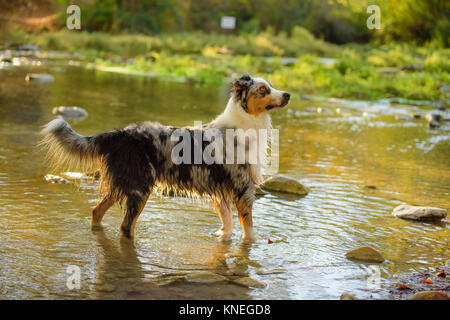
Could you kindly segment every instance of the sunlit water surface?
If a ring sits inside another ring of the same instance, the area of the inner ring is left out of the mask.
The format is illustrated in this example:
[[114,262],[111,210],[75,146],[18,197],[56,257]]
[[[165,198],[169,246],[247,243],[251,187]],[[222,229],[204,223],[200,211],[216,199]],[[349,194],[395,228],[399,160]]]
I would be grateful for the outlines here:
[[[122,215],[119,207],[113,207],[104,218],[104,230],[90,230],[90,212],[98,200],[97,183],[90,180],[62,185],[47,183],[42,176],[48,173],[41,153],[36,150],[39,127],[54,118],[52,108],[59,105],[84,107],[90,114],[85,120],[71,123],[76,132],[89,135],[125,126],[131,122],[149,120],[176,125],[193,125],[194,120],[209,121],[222,111],[228,98],[227,87],[206,87],[96,71],[66,65],[51,65],[0,69],[0,297],[9,299],[124,298],[177,299],[337,299],[344,290],[362,298],[389,298],[389,290],[401,274],[443,266],[449,258],[449,218],[439,223],[420,223],[402,220],[391,216],[392,208],[403,203],[450,208],[450,145],[448,124],[435,131],[428,129],[424,120],[404,121],[398,119],[413,111],[425,114],[430,109],[407,106],[392,106],[381,104],[300,101],[298,92],[287,108],[273,113],[273,123],[280,133],[280,172],[297,178],[312,189],[305,198],[272,193],[261,197],[254,204],[254,221],[259,240],[249,245],[241,241],[241,231],[236,216],[232,243],[221,243],[211,234],[220,227],[218,216],[210,205],[181,198],[154,198],[149,200],[138,221],[135,244],[121,240],[119,231]],[[200,270],[208,270],[232,278],[248,276],[264,284],[266,288],[245,288],[231,283],[201,284],[178,282],[164,287],[160,284]],[[352,262],[345,258],[345,252],[360,246],[370,246],[380,251],[387,259],[379,268],[381,280],[373,285],[373,269],[369,265]],[[49,72],[56,78],[54,83],[27,83],[23,80],[28,72]],[[69,274],[66,269],[71,265],[79,267],[81,272],[81,289],[69,290],[66,284]]]

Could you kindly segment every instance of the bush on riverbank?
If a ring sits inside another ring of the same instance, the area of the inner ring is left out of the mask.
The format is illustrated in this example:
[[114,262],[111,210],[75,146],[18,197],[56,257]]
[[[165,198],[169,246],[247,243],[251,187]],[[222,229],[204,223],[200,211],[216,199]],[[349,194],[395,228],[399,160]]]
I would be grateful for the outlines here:
[[[275,36],[270,30],[258,35],[221,35],[198,33],[184,33],[161,36],[123,35],[109,35],[100,33],[72,32],[43,33],[38,35],[21,34],[5,37],[23,43],[29,42],[38,44],[41,48],[81,53],[89,61],[100,67],[118,67],[126,72],[143,71],[157,77],[166,77],[202,83],[221,83],[229,81],[230,77],[246,72],[262,75],[270,79],[273,84],[302,95],[309,94],[358,99],[374,99],[396,97],[424,100],[435,100],[443,98],[439,89],[442,84],[450,83],[450,49],[427,47],[420,47],[404,44],[394,44],[378,46],[366,45],[354,45],[336,46],[315,38],[303,28],[297,28],[290,37],[282,33]],[[324,60],[320,57],[333,57],[335,60]],[[282,56],[290,56],[298,59],[283,59]]]
[[112,35],[98,32],[94,33],[69,31],[65,30],[53,33],[29,34],[22,32],[15,32],[8,34],[0,35],[0,40],[9,40],[14,39],[18,42],[33,42],[46,49],[69,51],[78,51],[93,50],[97,53],[110,53],[128,57],[145,54],[151,51],[164,52],[172,54],[201,54],[207,48],[223,49],[237,55],[242,55],[246,54],[258,56],[296,56],[300,54],[313,53],[322,56],[336,56],[340,51],[340,47],[316,38],[305,29],[296,26],[290,36],[282,32],[276,35],[270,28],[260,34],[251,34],[231,35],[197,32],[168,34],[156,36],[130,34]]

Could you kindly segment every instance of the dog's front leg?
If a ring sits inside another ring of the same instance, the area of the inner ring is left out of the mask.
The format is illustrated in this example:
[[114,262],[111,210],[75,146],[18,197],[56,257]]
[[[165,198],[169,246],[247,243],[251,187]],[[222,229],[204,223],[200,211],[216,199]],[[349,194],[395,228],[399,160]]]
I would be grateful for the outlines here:
[[243,239],[246,240],[255,240],[255,234],[254,236],[252,217],[252,203],[238,200],[237,202],[236,200],[236,206],[238,210],[238,215],[239,219],[243,232]]
[[217,236],[223,241],[229,240],[231,236],[233,227],[233,223],[232,212],[230,207],[230,203],[227,201],[223,200],[218,203],[216,203],[216,208],[218,212],[222,225],[220,229],[215,232],[216,237]]

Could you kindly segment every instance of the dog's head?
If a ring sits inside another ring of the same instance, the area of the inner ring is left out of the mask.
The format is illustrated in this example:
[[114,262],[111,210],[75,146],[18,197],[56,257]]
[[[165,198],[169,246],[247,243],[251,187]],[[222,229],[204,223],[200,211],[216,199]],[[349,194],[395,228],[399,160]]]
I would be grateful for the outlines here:
[[256,116],[274,109],[282,108],[288,104],[290,97],[289,93],[274,89],[270,83],[270,82],[263,78],[254,78],[247,74],[246,74],[233,81],[232,95],[245,111],[250,114]]

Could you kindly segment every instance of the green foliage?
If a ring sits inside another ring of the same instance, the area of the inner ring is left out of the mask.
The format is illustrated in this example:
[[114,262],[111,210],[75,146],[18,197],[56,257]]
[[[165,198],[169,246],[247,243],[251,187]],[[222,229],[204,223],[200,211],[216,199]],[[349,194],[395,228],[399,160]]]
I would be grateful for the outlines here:
[[45,48],[69,51],[84,50],[95,50],[100,52],[113,53],[127,57],[145,54],[152,51],[163,51],[175,54],[203,54],[205,49],[212,48],[216,51],[226,51],[238,55],[248,54],[258,56],[295,56],[306,53],[313,53],[323,56],[336,56],[340,50],[337,46],[315,38],[305,29],[297,27],[290,37],[285,33],[276,34],[270,29],[258,34],[242,34],[238,35],[208,34],[200,32],[188,33],[184,32],[158,36],[149,36],[132,34],[111,36],[105,33],[97,33],[62,31],[54,33],[45,33],[35,36],[30,35],[28,38]]
[[[228,33],[220,29],[220,17],[227,15],[235,16],[237,20],[237,29],[232,33],[256,35],[261,31],[271,28],[274,34],[292,34],[300,26],[307,30],[317,38],[334,43],[367,42],[373,39],[385,42],[400,40],[418,44],[433,41],[436,46],[447,47],[449,42],[450,18],[450,1],[440,0],[304,0],[260,0],[256,1],[242,0],[143,0],[137,1],[115,0],[80,0],[75,2],[82,8],[82,29],[91,32],[101,32],[117,34],[138,33],[155,35],[165,33],[201,31],[205,33]],[[52,27],[56,29],[64,28],[65,9],[69,1],[65,0],[18,0],[13,2],[9,1],[0,1],[0,26],[5,25],[7,21],[15,23],[26,17],[35,16],[39,17],[57,14],[61,20]],[[368,14],[366,10],[368,6],[375,4],[381,8],[381,30],[369,30],[366,25]],[[33,27],[29,30],[34,32],[41,29]]]

